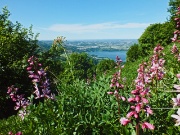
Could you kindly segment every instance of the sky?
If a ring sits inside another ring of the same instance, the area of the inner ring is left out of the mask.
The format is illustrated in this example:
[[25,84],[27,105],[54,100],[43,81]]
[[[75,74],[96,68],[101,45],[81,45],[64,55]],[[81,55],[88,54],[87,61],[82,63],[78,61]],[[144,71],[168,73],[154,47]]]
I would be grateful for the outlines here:
[[6,6],[12,15],[8,18],[14,23],[17,21],[23,25],[23,27],[28,28],[32,25],[34,33],[39,33],[38,40],[52,40],[59,36],[66,37],[66,40],[94,39],[138,39],[147,27],[151,24],[157,23],[161,23],[166,22],[170,14],[167,12],[169,0],[0,0],[0,13],[2,13],[2,8]]

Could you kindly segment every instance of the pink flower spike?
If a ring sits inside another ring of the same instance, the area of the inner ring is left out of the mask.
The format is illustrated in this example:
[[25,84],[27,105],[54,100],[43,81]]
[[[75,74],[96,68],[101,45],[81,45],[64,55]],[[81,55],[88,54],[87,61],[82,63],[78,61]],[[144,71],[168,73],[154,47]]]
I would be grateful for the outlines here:
[[123,118],[120,119],[120,123],[125,126],[126,125],[131,122],[129,121],[131,120],[127,120],[129,119],[123,117]]
[[180,124],[180,109],[179,107],[177,113],[178,115],[173,114],[173,115],[170,116],[176,119],[176,123],[175,126],[179,126]]
[[146,128],[152,130],[154,130],[155,127],[153,127],[155,126],[147,122],[143,122],[145,123],[142,123],[142,129],[144,130]]

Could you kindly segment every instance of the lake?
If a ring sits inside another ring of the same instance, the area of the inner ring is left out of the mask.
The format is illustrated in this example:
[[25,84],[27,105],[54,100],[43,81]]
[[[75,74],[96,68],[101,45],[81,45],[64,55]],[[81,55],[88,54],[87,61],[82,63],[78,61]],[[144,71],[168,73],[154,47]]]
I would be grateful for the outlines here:
[[116,56],[119,56],[123,61],[123,63],[126,59],[126,55],[127,51],[125,51],[121,50],[123,51],[101,51],[87,52],[87,53],[91,55],[96,55],[94,56],[99,57],[103,58],[101,57],[108,58],[114,60],[116,60]]

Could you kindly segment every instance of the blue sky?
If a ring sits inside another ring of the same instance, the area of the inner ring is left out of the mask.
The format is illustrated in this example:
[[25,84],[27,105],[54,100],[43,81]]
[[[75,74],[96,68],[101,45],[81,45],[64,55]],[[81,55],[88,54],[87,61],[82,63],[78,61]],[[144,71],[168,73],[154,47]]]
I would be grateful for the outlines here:
[[1,12],[3,7],[6,5],[11,14],[10,20],[15,23],[16,21],[20,22],[23,26],[27,28],[31,25],[33,25],[33,33],[40,33],[38,40],[53,40],[58,36],[62,36],[66,37],[66,40],[92,39],[138,39],[148,25],[155,23],[162,23],[166,21],[170,13],[167,12],[169,0],[0,0],[0,4]]

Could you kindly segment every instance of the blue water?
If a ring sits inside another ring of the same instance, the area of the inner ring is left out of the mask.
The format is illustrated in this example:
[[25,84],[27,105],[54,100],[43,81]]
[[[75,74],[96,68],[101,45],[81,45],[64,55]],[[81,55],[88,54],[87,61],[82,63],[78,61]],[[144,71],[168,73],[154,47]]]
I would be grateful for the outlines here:
[[114,60],[116,60],[116,56],[118,56],[122,59],[120,60],[126,61],[126,55],[127,51],[97,51],[93,52],[86,52],[91,55],[96,55],[97,57],[101,57],[108,58]]

